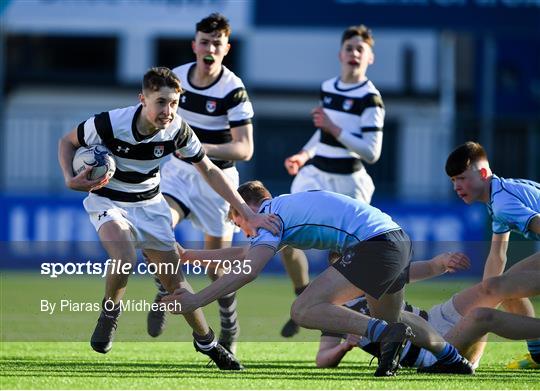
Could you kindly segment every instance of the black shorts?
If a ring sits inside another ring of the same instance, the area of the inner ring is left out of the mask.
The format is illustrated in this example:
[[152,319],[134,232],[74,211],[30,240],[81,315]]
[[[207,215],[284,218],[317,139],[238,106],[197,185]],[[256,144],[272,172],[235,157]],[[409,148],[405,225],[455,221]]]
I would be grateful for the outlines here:
[[378,300],[384,293],[395,293],[402,289],[409,280],[409,268],[412,252],[412,247],[409,237],[401,230],[396,230],[372,238],[347,248],[341,258],[332,265],[338,271],[348,280],[357,287]]

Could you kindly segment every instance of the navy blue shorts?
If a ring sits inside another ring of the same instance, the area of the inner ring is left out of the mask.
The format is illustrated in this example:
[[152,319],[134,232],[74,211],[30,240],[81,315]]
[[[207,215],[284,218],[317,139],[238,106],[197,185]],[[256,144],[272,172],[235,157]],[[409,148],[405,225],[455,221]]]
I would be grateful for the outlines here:
[[395,293],[402,289],[409,280],[409,268],[412,252],[412,245],[408,236],[401,229],[376,236],[346,249],[339,260],[335,262],[332,266],[354,285],[377,300],[385,293]]

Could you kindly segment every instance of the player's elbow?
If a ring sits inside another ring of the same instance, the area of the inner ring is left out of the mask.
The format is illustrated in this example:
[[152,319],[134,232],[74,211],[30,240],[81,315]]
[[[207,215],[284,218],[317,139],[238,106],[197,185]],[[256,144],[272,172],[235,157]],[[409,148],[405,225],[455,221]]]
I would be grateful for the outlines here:
[[241,148],[238,154],[238,160],[241,161],[247,161],[251,160],[252,157],[254,152],[253,146],[249,145],[247,146],[243,146],[243,148]]
[[365,155],[363,160],[367,163],[370,164],[374,164],[379,160],[381,155],[381,151],[379,150],[377,151],[370,151]]

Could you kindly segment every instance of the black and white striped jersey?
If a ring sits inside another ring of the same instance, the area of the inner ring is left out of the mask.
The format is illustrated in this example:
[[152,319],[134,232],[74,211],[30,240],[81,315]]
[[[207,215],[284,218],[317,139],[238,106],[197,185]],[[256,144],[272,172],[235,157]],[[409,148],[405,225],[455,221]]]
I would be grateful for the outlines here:
[[[223,144],[232,141],[230,129],[250,123],[254,114],[252,105],[245,88],[240,78],[223,65],[221,73],[215,82],[208,86],[203,88],[196,87],[190,83],[190,74],[195,68],[196,63],[192,62],[177,67],[172,70],[180,78],[184,93],[180,96],[179,113],[194,131],[202,143],[215,144]],[[233,167],[234,161],[212,160],[220,168]]]
[[370,80],[357,84],[343,84],[337,76],[322,83],[320,95],[321,104],[331,121],[343,130],[338,139],[319,129],[310,140],[303,149],[307,151],[313,159],[308,162],[327,172],[345,174],[351,173],[362,168],[362,160],[371,163],[377,162],[382,146],[382,135],[385,113],[383,102],[379,92]]
[[[402,352],[401,357],[400,364],[409,367],[415,366],[419,357],[421,349],[415,345],[408,341]],[[370,313],[367,300],[363,295],[344,304],[344,306],[355,311],[370,317]],[[378,357],[380,354],[380,342],[373,342],[366,337],[361,337],[358,344],[361,349],[374,356]],[[429,321],[429,316],[426,311],[411,305],[409,303],[405,303],[402,311],[410,312],[421,317],[427,321]],[[328,336],[345,339],[347,335],[333,333],[322,331],[322,336]]]
[[78,125],[77,132],[79,143],[83,146],[89,146],[99,144],[105,145],[114,156],[117,168],[109,183],[104,187],[92,192],[98,195],[106,197],[114,201],[129,202],[143,202],[151,199],[159,194],[159,184],[160,180],[159,169],[160,161],[166,156],[174,152],[194,163],[201,161],[205,155],[202,145],[187,123],[178,114],[166,129],[160,130],[153,135],[143,136],[136,130],[136,123],[142,109],[142,105],[138,105],[100,113]]

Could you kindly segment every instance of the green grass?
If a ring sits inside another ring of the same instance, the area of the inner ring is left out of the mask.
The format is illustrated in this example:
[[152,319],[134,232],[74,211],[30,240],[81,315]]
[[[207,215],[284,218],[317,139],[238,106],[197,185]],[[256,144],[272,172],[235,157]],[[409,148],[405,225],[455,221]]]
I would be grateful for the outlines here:
[[[504,342],[499,339],[489,343],[479,369],[474,377],[418,375],[414,370],[406,369],[400,371],[398,377],[390,379],[377,379],[372,376],[376,363],[369,367],[369,356],[357,349],[348,354],[337,369],[317,369],[314,364],[319,332],[305,330],[292,342],[287,342],[278,336],[280,327],[287,318],[288,307],[293,297],[288,280],[277,278],[261,278],[240,291],[239,306],[242,334],[238,355],[247,369],[241,373],[221,372],[214,367],[207,368],[205,357],[195,352],[191,344],[188,327],[180,316],[169,316],[167,331],[157,340],[152,340],[145,332],[145,313],[133,312],[123,314],[120,321],[117,340],[112,351],[107,356],[94,353],[87,342],[98,316],[98,312],[64,313],[48,315],[39,311],[40,299],[58,300],[65,297],[77,301],[98,301],[103,289],[103,280],[88,278],[68,278],[51,280],[39,275],[3,273],[1,279],[1,302],[0,389],[538,389],[540,385],[540,371],[512,371],[504,369],[504,365],[515,356],[525,352],[525,344],[521,342]],[[407,296],[410,302],[425,307],[446,299],[469,283],[440,281],[436,283],[410,285]],[[129,285],[127,298],[152,298],[154,290],[151,278],[133,278]],[[211,306],[204,311],[211,325],[218,325],[216,307]],[[209,283],[204,279],[194,279],[196,289]]]

